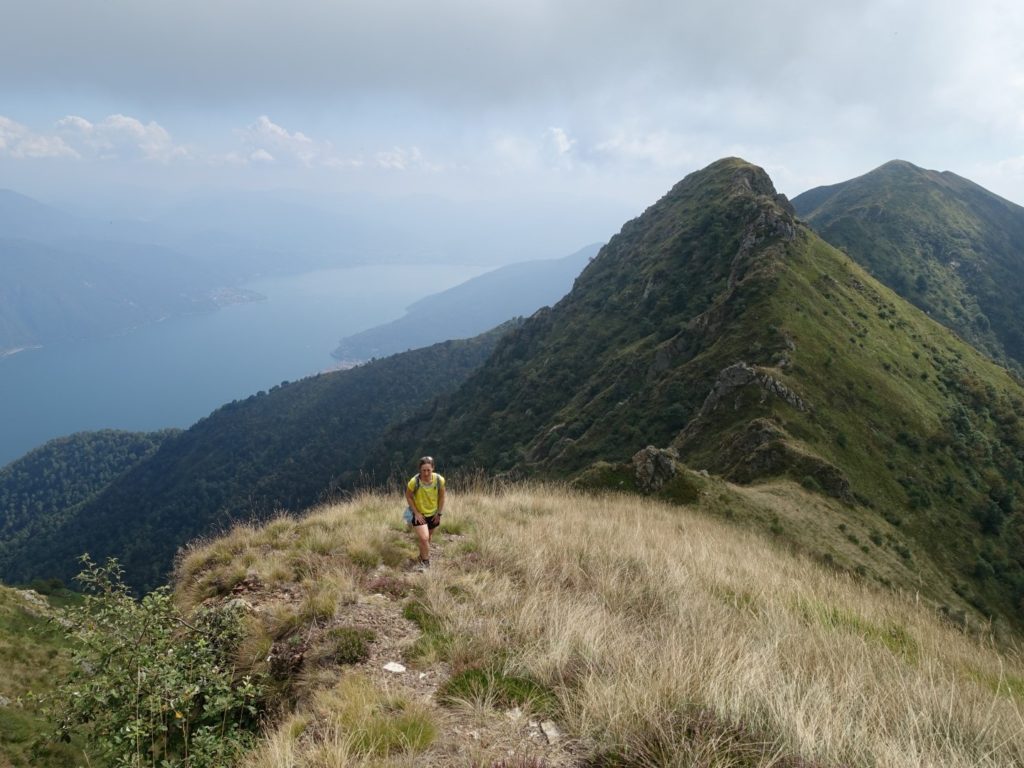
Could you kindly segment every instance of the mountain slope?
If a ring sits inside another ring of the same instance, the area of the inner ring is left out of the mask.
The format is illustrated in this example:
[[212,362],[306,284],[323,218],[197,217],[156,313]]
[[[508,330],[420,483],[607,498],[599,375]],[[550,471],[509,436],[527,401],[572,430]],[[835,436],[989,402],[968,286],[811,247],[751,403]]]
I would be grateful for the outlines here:
[[164,441],[180,430],[143,433],[104,430],[97,432],[86,432],[52,440],[0,469],[0,572],[5,571],[8,558],[28,541],[46,536],[60,525],[76,506],[85,502],[127,471],[153,454]]
[[[181,608],[229,604],[248,611],[241,670],[271,677],[281,706],[248,764],[274,768],[299,765],[550,766],[743,766],[747,768],[822,768],[840,766],[1000,768],[1024,762],[1020,725],[1024,702],[1024,663],[1019,652],[953,627],[916,598],[857,582],[798,555],[781,543],[710,516],[740,505],[750,490],[689,474],[704,486],[699,500],[683,507],[625,495],[576,493],[537,484],[511,484],[496,492],[458,491],[434,540],[432,569],[425,575],[411,570],[416,545],[397,523],[396,494],[368,495],[262,526],[239,526],[224,537],[190,549],[175,574],[176,597]],[[798,488],[786,491],[792,500],[817,515],[824,500]]]
[[1019,367],[1024,361],[1024,318],[1018,310],[1024,300],[1024,209],[951,172],[939,172],[922,169],[904,161],[892,161],[862,176],[839,184],[809,190],[792,200],[797,211],[825,240],[842,249],[878,279],[997,360],[1005,360]]
[[599,250],[600,245],[590,245],[564,258],[524,262],[503,267],[479,276],[447,290],[420,300],[408,307],[405,315],[394,321],[342,339],[333,355],[340,360],[364,360],[424,346],[448,339],[467,338],[483,332],[511,318],[531,315],[539,308],[556,302],[570,289],[573,281],[587,263]]
[[472,339],[439,344],[356,367],[295,382],[225,405],[187,430],[166,440],[156,453],[115,480],[91,500],[70,509],[52,509],[38,515],[36,535],[8,546],[0,577],[9,582],[22,582],[41,577],[68,580],[80,570],[75,558],[87,550],[96,562],[114,554],[126,568],[126,580],[144,590],[163,583],[177,549],[196,536],[212,533],[238,519],[267,518],[280,510],[304,508],[337,490],[340,473],[359,464],[366,449],[390,423],[407,417],[439,394],[454,388],[487,357],[504,327]]
[[[945,583],[927,585],[934,595],[954,591],[984,614],[999,614],[1017,626],[1024,625],[1024,526],[1020,499],[1024,498],[1024,389],[1002,369],[894,294],[800,223],[761,169],[730,158],[689,176],[610,241],[579,278],[572,292],[552,309],[539,313],[501,341],[487,364],[433,411],[394,428],[373,461],[378,469],[392,455],[440,454],[442,464],[556,476],[582,472],[595,462],[625,462],[643,445],[674,445],[686,463],[745,483],[783,475],[839,500],[884,544],[888,535],[906,536],[930,561],[908,568],[936,569]],[[841,518],[819,522],[823,529],[848,522]]]
[[[761,170],[731,158],[688,177],[637,219],[626,224],[576,280],[573,290],[551,310],[542,310],[499,344],[492,359],[431,419],[410,427],[424,440],[443,447],[448,460],[456,464],[477,463],[496,470],[517,468],[557,472],[578,470],[599,459],[626,459],[643,444],[668,444],[696,412],[720,370],[739,359],[768,363],[787,349],[785,337],[758,324],[738,329],[736,309],[773,290],[768,280],[750,279],[749,270],[770,279],[771,259],[758,257],[792,241],[797,224]],[[730,345],[710,346],[728,321]]]
[[[0,584],[0,666],[3,670],[0,680],[0,766],[7,768],[71,768],[88,763],[79,746],[52,741],[56,725],[45,716],[42,697],[53,694],[58,676],[66,673],[70,667],[69,641],[57,620],[58,614],[49,601],[33,591],[12,589]],[[55,604],[61,601],[51,598]]]

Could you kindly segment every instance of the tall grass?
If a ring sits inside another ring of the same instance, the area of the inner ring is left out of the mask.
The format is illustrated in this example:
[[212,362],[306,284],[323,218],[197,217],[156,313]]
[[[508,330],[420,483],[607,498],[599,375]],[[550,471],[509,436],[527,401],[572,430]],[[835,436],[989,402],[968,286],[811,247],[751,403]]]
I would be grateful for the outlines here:
[[[527,710],[538,700],[571,738],[580,763],[591,766],[929,766],[972,767],[1024,765],[1024,662],[1020,654],[948,625],[926,607],[785,552],[766,539],[685,509],[624,496],[588,496],[546,487],[508,488],[451,497],[449,514],[464,523],[465,536],[437,559],[429,579],[421,579],[407,614],[424,625],[424,642],[413,647],[411,663],[448,662],[452,677],[447,696],[461,680],[485,681],[462,692],[481,706],[508,705],[509,690],[530,690]],[[315,541],[320,554],[315,570],[295,569],[295,580],[322,579],[334,569],[366,573],[344,554],[404,545],[392,524],[397,504],[368,496],[315,512],[275,545],[246,529],[246,546],[259,548],[262,573],[280,573],[273,562],[295,560],[297,541]],[[299,708],[319,728],[317,740],[286,739],[279,730],[267,737],[259,766],[327,764],[301,751],[305,743],[322,745],[342,731],[323,704],[337,694],[321,693]],[[179,593],[196,601],[222,582],[223,554],[236,546],[215,542],[184,560]],[[345,765],[368,765],[359,755],[375,752],[375,766],[390,755],[347,741]],[[429,764],[462,764],[449,757]],[[409,738],[400,749],[418,749]],[[291,755],[268,763],[271,754]]]

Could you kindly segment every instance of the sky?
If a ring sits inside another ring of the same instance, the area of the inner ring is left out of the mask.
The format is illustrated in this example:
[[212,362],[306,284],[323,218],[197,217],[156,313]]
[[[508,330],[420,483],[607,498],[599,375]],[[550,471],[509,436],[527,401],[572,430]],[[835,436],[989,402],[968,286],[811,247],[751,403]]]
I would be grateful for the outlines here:
[[1015,0],[703,1],[619,0],[377,0],[369,2],[326,0],[0,0],[0,185],[47,201],[114,206],[141,215],[158,200],[180,200],[203,190],[278,190],[331,207],[349,201],[442,200],[534,220],[562,221],[567,234],[553,249],[606,238],[686,175],[724,156],[739,156],[766,169],[780,191],[792,197],[812,187],[853,178],[895,158],[962,175],[1019,204],[1024,202],[1024,5]]

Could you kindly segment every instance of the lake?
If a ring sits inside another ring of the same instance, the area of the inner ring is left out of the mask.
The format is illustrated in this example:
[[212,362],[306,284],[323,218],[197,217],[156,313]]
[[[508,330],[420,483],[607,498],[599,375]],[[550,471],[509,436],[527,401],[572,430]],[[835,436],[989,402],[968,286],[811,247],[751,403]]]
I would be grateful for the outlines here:
[[265,301],[231,305],[211,313],[174,318],[113,337],[28,350],[0,360],[0,467],[51,438],[79,431],[112,428],[147,431],[168,427],[187,427],[220,405],[286,381],[292,381],[336,366],[330,354],[342,337],[399,318],[409,304],[487,271],[487,267],[392,265],[323,270],[298,275],[254,281],[243,286],[267,297]]

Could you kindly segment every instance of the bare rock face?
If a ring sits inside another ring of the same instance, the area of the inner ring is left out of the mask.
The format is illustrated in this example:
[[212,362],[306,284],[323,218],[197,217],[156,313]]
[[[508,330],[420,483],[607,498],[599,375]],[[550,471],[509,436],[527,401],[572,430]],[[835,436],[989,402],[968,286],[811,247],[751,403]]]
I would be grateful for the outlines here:
[[715,410],[734,392],[750,384],[755,384],[763,390],[762,403],[770,394],[780,398],[798,410],[805,412],[810,410],[804,401],[783,383],[766,372],[748,365],[743,362],[739,362],[722,370],[701,408],[701,414]]
[[676,465],[680,455],[674,448],[660,449],[653,446],[648,446],[639,451],[632,457],[632,461],[637,488],[644,493],[654,493],[661,489],[665,483],[675,477],[678,471]]

